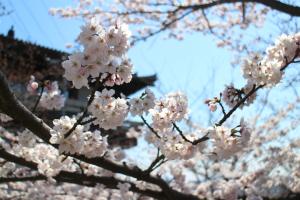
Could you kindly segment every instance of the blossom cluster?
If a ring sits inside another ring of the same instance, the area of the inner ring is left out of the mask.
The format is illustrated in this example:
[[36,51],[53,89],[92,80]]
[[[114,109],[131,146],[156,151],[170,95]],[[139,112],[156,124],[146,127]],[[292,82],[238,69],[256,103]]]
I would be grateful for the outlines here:
[[12,120],[12,118],[7,115],[3,113],[0,113],[0,122],[7,122]]
[[30,131],[27,129],[23,130],[25,131],[20,132],[18,136],[19,136],[18,138],[19,144],[25,147],[31,148],[35,146],[37,137]]
[[51,109],[59,110],[64,106],[66,98],[65,97],[62,93],[61,95],[61,91],[59,88],[57,80],[52,82],[45,85],[45,88],[40,99],[39,105],[44,108],[48,110],[53,110]]
[[1,164],[0,171],[0,177],[4,177],[6,176],[14,170],[16,166],[14,165],[16,164],[9,162],[5,162],[7,163]]
[[[223,92],[222,93],[222,99],[226,104],[228,106],[232,108],[233,107],[236,105],[253,89],[254,85],[250,83],[249,83],[241,89],[238,89],[233,86],[233,84],[226,86]],[[256,97],[256,93],[255,92],[247,98],[244,103],[239,106],[241,108],[243,108],[243,106],[248,106],[252,103],[253,103]]]
[[215,112],[217,109],[217,103],[221,101],[216,97],[212,98],[214,99],[206,99],[204,103],[207,104],[208,107],[211,112]]
[[38,171],[42,174],[46,175],[48,177],[52,177],[56,175],[62,170],[66,169],[71,170],[72,159],[70,158],[65,159],[65,157],[59,154],[57,150],[50,146],[45,144],[39,144],[34,147],[36,148],[28,148],[27,151],[29,157],[24,156],[26,157],[24,158],[29,158],[29,160],[36,162],[38,165]]
[[11,150],[17,155],[22,157],[27,160],[33,162],[37,164],[38,172],[44,175],[49,178],[55,176],[62,170],[74,170],[74,167],[72,167],[72,159],[59,154],[59,151],[50,145],[45,143],[37,142],[39,140],[29,130],[25,129],[24,131],[20,133],[19,141],[19,145],[14,146]]
[[155,106],[155,96],[153,92],[149,89],[147,88],[140,98],[134,98],[130,99],[129,103],[130,105],[130,112],[133,116],[147,114],[149,110]]
[[51,132],[51,137],[50,142],[53,144],[59,144],[59,153],[80,154],[84,155],[89,158],[96,157],[100,157],[106,152],[108,144],[107,142],[107,138],[101,136],[100,131],[95,131],[93,132],[89,131],[85,131],[84,126],[78,124],[75,129],[70,136],[65,136],[72,127],[73,127],[76,122],[76,118],[71,118],[67,116],[64,116],[59,119],[53,121],[54,126]]
[[166,98],[155,102],[155,104],[154,108],[149,110],[150,113],[152,117],[152,124],[151,124],[154,129],[155,130],[161,132],[165,132],[169,131],[172,126],[173,123],[178,122],[185,118],[187,116],[188,112],[188,101],[186,96],[181,92],[176,92],[172,93],[169,93],[166,97]]
[[129,38],[131,34],[127,26],[123,23],[117,22],[106,30],[101,26],[99,20],[95,18],[91,18],[85,25],[81,27],[81,32],[78,38],[79,43],[83,45],[85,51],[75,53],[70,56],[68,60],[64,61],[62,65],[65,70],[64,76],[67,80],[72,81],[74,87],[78,89],[82,88],[84,86],[89,88],[89,79],[101,76],[101,80],[103,80],[105,85],[109,86],[118,85],[130,82],[132,78],[132,65],[129,59],[126,58],[125,55],[129,47]]
[[31,94],[36,94],[39,84],[38,83],[35,79],[36,78],[32,75],[30,78],[29,83],[28,82],[26,89],[27,87],[27,91]]
[[[185,160],[190,159],[195,156],[195,154],[200,152],[205,147],[205,143],[204,142],[197,144],[199,145],[194,145],[190,143],[187,143],[180,135],[176,134],[173,132],[167,132],[163,133],[162,138],[158,139],[156,137],[154,134],[148,131],[145,136],[146,141],[153,144],[156,147],[160,149],[162,154],[167,158],[170,160],[181,159]],[[191,141],[198,139],[196,135],[194,134],[186,134],[186,136],[185,137]]]
[[108,89],[103,89],[101,93],[97,91],[96,90],[94,99],[92,103],[89,107],[89,110],[96,119],[93,123],[106,130],[115,128],[122,125],[124,121],[127,116],[129,108],[128,107],[127,102],[125,99],[121,98],[117,98],[113,97],[113,96],[115,92],[113,89],[107,90]]
[[242,121],[241,120],[240,129],[241,130],[231,129],[230,128],[223,126],[217,126],[207,131],[209,131],[210,135],[214,148],[214,153],[220,158],[227,158],[238,152],[239,152],[244,148],[245,148],[250,140],[251,134],[251,129],[247,127],[247,125]]
[[[133,198],[133,192],[129,191],[129,190],[131,186],[129,183],[118,183],[118,185],[117,186],[120,191],[121,200],[122,199],[128,199],[128,200]],[[116,199],[118,199],[117,197]]]
[[280,82],[282,77],[283,73],[282,69],[296,58],[299,57],[300,33],[289,35],[282,35],[276,40],[274,45],[266,49],[266,55],[262,58],[258,55],[254,55],[248,59],[245,59],[242,66],[243,74],[249,83],[257,85],[264,85],[270,87],[275,85]]

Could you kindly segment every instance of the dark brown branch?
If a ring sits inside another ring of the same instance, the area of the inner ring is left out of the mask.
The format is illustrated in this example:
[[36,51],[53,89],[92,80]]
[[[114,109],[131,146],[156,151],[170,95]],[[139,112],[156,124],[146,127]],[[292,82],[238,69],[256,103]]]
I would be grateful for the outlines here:
[[208,132],[206,135],[198,139],[193,141],[192,144],[195,145],[199,144],[200,143],[208,140],[209,139],[208,134]]
[[4,113],[8,115],[15,120],[19,122],[25,127],[35,134],[43,140],[48,143],[48,142],[50,138],[50,132],[51,128],[47,125],[39,118],[36,116],[29,110],[19,101],[17,100],[15,96],[10,90],[5,77],[3,73],[0,70],[0,86],[1,90],[0,97],[0,108]]
[[20,177],[0,177],[0,185],[1,183],[16,182],[32,181],[44,180],[48,180],[47,179],[45,176],[41,175],[36,175],[36,176]]
[[217,126],[221,126],[237,109],[244,103],[245,103],[245,102],[249,97],[260,89],[263,88],[263,85],[258,86],[254,85],[251,91],[240,100],[228,113],[226,113],[218,123],[216,123]]
[[41,90],[37,100],[32,110],[32,113],[36,113],[35,112],[40,101],[44,91],[44,83],[41,87]]
[[134,167],[130,168],[126,166],[120,165],[117,164],[103,158],[87,158],[81,155],[74,155],[72,156],[83,161],[90,164],[93,164],[100,167],[111,171],[115,173],[119,173],[132,177],[136,178],[137,180],[141,180],[158,186],[162,189],[164,194],[167,199],[171,199],[194,200],[198,199],[198,198],[192,195],[182,193],[172,189],[169,186],[164,180],[158,177],[154,177],[145,172],[138,168]]
[[298,43],[298,47],[295,53],[295,54],[291,60],[291,61],[288,62],[286,57],[286,65],[281,68],[280,71],[284,71],[291,63],[298,63],[294,60],[299,56],[300,52],[300,47]]
[[242,20],[244,24],[246,21],[246,7],[245,2],[242,2]]
[[153,171],[159,167],[163,164],[167,162],[168,160],[165,158],[161,160],[160,161],[157,165],[153,167],[152,171]]
[[[73,183],[85,186],[93,187],[100,183],[111,189],[118,189],[118,183],[128,183],[131,185],[130,190],[144,195],[158,199],[165,199],[162,192],[150,190],[149,189],[143,190],[137,188],[134,184],[117,179],[113,177],[106,177],[92,176],[94,175],[88,176],[84,174],[81,174],[74,172],[61,171],[58,175],[53,177],[56,181],[61,182]],[[7,152],[2,148],[0,148],[0,157],[10,162],[13,162],[20,165],[31,168],[31,169],[36,170],[38,169],[36,163],[28,161],[22,158],[16,156]],[[47,180],[47,177],[43,175],[34,175],[36,176],[24,177],[14,177],[0,178],[0,183],[12,182],[29,181]]]
[[181,6],[181,8],[186,9],[191,9],[195,10],[204,9],[210,8],[218,5],[234,3],[256,3],[261,4],[274,10],[276,10],[289,15],[299,17],[300,15],[300,7],[284,3],[277,0],[220,0],[218,1],[214,1],[210,3],[202,4],[191,5],[185,6]]
[[73,159],[73,162],[76,163],[80,170],[81,174],[84,174],[84,170],[81,165],[80,161],[76,160],[77,159]]
[[224,107],[221,101],[222,100],[220,100],[216,102],[220,105],[223,115],[226,115],[226,112]]
[[34,163],[26,160],[20,157],[14,156],[16,155],[11,154],[6,151],[5,150],[3,147],[0,147],[0,157],[6,160],[6,161],[13,162],[20,165],[28,167],[28,168],[36,170],[37,168],[37,164]]
[[296,60],[298,61],[294,61],[291,63],[300,63],[300,60]]
[[156,157],[150,165],[145,171],[145,173],[151,173],[155,168],[160,161],[165,159],[165,156],[163,155],[158,155],[160,154],[160,150],[158,149],[157,155]]
[[128,183],[131,185],[130,189],[131,191],[152,197],[156,199],[165,199],[163,196],[162,192],[150,190],[151,189],[142,190],[138,188],[133,184],[132,183],[119,180],[113,177],[108,177],[88,176],[80,174],[63,171],[61,173],[54,178],[58,180],[58,181],[62,181],[67,182],[74,183],[87,186],[91,186],[93,187],[100,183],[111,189],[118,189],[117,185],[119,184],[117,183]]
[[187,138],[185,136],[182,131],[176,124],[177,123],[172,123],[174,128],[175,128],[180,135],[183,139],[184,140],[187,142],[192,144],[193,142]]
[[80,123],[80,125],[83,125],[88,124],[96,120],[98,118],[94,117],[92,118],[87,120]]
[[[155,191],[148,189],[142,190],[136,187],[134,184],[116,179],[112,177],[108,177],[88,176],[83,176],[80,174],[68,172],[64,171],[65,172],[62,172],[58,175],[52,178],[59,182],[72,183],[84,186],[90,187],[94,187],[98,184],[103,184],[106,188],[113,189],[118,189],[116,190],[120,189],[117,187],[118,183],[128,183],[132,186],[128,189],[133,192],[134,192],[154,198],[160,200],[165,200],[162,193],[163,192]],[[37,176],[17,177],[0,177],[0,184],[2,183],[15,182],[21,182],[30,181],[32,182],[42,180],[47,180],[47,177],[46,177],[42,175],[35,175]]]
[[154,128],[150,126],[150,125],[142,115],[141,118],[143,122],[150,130],[153,134],[155,134],[156,137],[160,139],[162,137],[153,129]]
[[[180,16],[168,22],[168,20],[164,21],[162,24],[162,28],[161,28],[158,30],[150,33],[146,36],[139,38],[134,39],[132,43],[134,44],[135,43],[142,40],[144,41],[155,35],[164,31],[169,27],[178,21],[184,18],[193,12],[195,11],[192,10],[190,10]],[[173,11],[171,13],[175,14],[180,10],[181,10],[179,6],[178,8],[177,8]]]
[[185,136],[182,131],[176,124],[177,123],[173,123],[173,126],[184,140],[189,143],[193,145],[196,145],[209,139],[208,136],[208,134],[207,134],[204,136],[200,138],[193,141],[192,141],[185,137]]
[[208,28],[210,32],[210,33],[214,34],[214,32],[211,25],[210,24],[209,20],[206,14],[204,9],[201,9],[202,14],[206,22]]

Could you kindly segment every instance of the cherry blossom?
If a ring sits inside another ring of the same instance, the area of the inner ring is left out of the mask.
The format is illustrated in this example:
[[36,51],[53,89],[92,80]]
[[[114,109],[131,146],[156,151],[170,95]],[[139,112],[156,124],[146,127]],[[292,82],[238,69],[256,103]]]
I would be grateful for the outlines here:
[[88,157],[99,157],[104,154],[108,146],[106,137],[102,137],[99,131],[89,132],[91,131],[84,131],[84,127],[82,125],[78,125],[69,137],[65,136],[68,132],[74,125],[76,121],[76,118],[69,118],[68,116],[64,116],[63,118],[57,119],[53,121],[54,125],[50,142],[53,144],[59,144],[59,153],[82,154]]
[[115,128],[122,125],[128,113],[128,106],[126,100],[125,100],[121,98],[115,98],[111,96],[115,93],[112,89],[108,91],[105,88],[101,93],[97,91],[95,94],[95,98],[93,102],[89,108],[89,110],[96,119],[93,123],[106,130]]
[[131,98],[129,102],[130,106],[130,111],[133,116],[138,115],[143,115],[145,112],[146,114],[148,113],[150,109],[154,108],[155,104],[155,96],[153,92],[148,88],[147,88],[143,94],[142,94],[140,98]]
[[35,81],[35,77],[33,75],[32,77],[31,75],[30,80],[27,86],[27,91],[32,94],[35,94],[37,91],[39,84]]
[[[214,144],[214,153],[220,158],[225,158],[229,157],[235,153],[239,152],[240,151],[247,146],[248,141],[249,143],[250,137],[250,131],[242,121],[241,129],[240,131],[223,126],[217,126],[210,130],[210,135]],[[239,135],[236,134],[241,134]]]
[[250,58],[245,60],[242,67],[244,76],[248,81],[250,83],[258,85],[265,85],[269,87],[273,86],[279,83],[283,75],[282,68],[293,60],[299,56],[299,33],[294,35],[282,35],[275,41],[275,45],[270,47],[266,50],[266,54],[262,59],[259,55],[255,55]]
[[39,105],[44,108],[50,110],[54,109],[57,110],[61,109],[64,105],[66,100],[63,94],[61,94],[61,91],[58,86],[58,82],[55,81],[51,83],[47,85],[46,85],[45,89],[42,94],[40,100]]
[[149,110],[149,111],[152,116],[152,126],[155,130],[165,132],[169,130],[172,126],[172,123],[181,121],[183,119],[187,116],[188,110],[188,102],[187,98],[183,93],[179,92],[174,92],[176,93],[169,93],[166,97],[165,99],[160,100],[155,103],[155,107],[154,108]]
[[78,40],[84,47],[83,52],[78,52],[71,55],[68,60],[64,61],[62,65],[65,70],[64,76],[67,80],[72,81],[74,87],[77,89],[84,87],[89,87],[89,78],[96,78],[101,76],[101,80],[106,80],[105,83],[108,86],[118,85],[130,82],[132,78],[132,65],[125,55],[129,48],[129,38],[131,34],[126,24],[119,22],[117,22],[106,30],[101,25],[97,18],[92,18],[81,28],[81,32],[79,35]]

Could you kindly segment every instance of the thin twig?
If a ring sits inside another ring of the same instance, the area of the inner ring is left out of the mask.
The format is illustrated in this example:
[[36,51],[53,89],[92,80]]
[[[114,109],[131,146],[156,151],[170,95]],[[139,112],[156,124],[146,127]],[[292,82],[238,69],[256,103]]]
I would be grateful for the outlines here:
[[206,22],[208,28],[211,34],[215,34],[212,27],[206,14],[204,9],[201,9],[202,14]]
[[169,159],[164,159],[166,158],[162,159],[160,163],[159,163],[154,167],[153,167],[152,171],[153,171],[159,167],[163,164],[167,162],[168,160]]
[[[194,10],[190,10],[180,16],[168,22],[166,19],[165,21],[161,23],[162,27],[159,29],[153,32],[151,32],[147,35],[143,37],[137,38],[134,39],[132,43],[133,44],[134,44],[139,41],[145,41],[151,37],[159,33],[164,31],[169,27],[178,21],[183,19],[184,18],[189,15],[189,14],[194,12]],[[182,9],[183,8],[179,7],[174,10],[171,12],[175,15],[178,11]]]
[[[226,115],[226,112],[224,107],[221,101],[222,100],[220,100],[216,102],[220,105],[223,115]],[[221,98],[220,97],[220,99],[221,99]]]
[[94,87],[92,91],[86,106],[85,109],[82,114],[78,119],[70,130],[65,134],[64,138],[66,138],[70,136],[72,132],[76,129],[77,126],[81,124],[82,121],[86,115],[88,111],[89,106],[90,106],[93,101],[95,97],[95,94],[98,89],[100,86],[100,75],[96,80],[95,86]]
[[151,131],[151,132],[155,134],[157,138],[158,136],[159,140],[161,137],[150,125],[142,115],[141,118],[144,123]]
[[187,138],[185,136],[182,131],[176,124],[176,123],[173,122],[173,124],[172,122],[173,126],[178,132],[183,139],[187,142],[191,143],[192,145],[193,142]]
[[92,122],[96,120],[98,118],[94,117],[92,118],[87,120],[80,123],[80,125],[84,125]]
[[241,105],[253,94],[258,91],[261,87],[262,89],[264,85],[261,85],[257,87],[254,84],[252,90],[239,101],[228,113],[226,113],[218,123],[215,124],[218,126],[220,126],[233,114],[240,106]]
[[208,133],[204,136],[200,138],[193,141],[192,141],[185,137],[181,129],[174,123],[173,124],[174,128],[175,128],[183,139],[187,142],[193,144],[191,145],[196,145],[209,139],[208,137]]
[[81,172],[81,174],[84,174],[84,170],[81,165],[80,161],[76,161],[78,160],[73,158],[74,164],[75,162],[78,166]]
[[154,169],[156,166],[160,161],[165,159],[165,156],[163,155],[159,155],[160,150],[159,149],[158,147],[157,155],[155,159],[145,171],[145,173],[151,173]]
[[32,113],[36,113],[35,112],[40,101],[44,91],[45,86],[44,88],[44,84],[42,84],[40,93],[36,102],[32,110]]
[[300,63],[300,60],[296,60],[298,61],[294,61],[291,63]]

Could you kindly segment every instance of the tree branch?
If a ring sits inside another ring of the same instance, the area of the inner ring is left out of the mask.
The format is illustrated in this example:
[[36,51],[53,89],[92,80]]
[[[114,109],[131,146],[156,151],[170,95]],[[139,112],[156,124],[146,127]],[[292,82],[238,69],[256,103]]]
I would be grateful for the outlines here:
[[21,123],[21,124],[39,137],[46,142],[49,143],[50,136],[50,132],[51,128],[46,124],[41,119],[36,116],[21,103],[10,90],[5,77],[1,70],[0,71],[0,108],[4,113],[8,115],[15,120],[16,120]]
[[[133,184],[125,181],[119,180],[113,177],[101,177],[92,175],[88,176],[84,174],[80,174],[75,172],[61,171],[59,174],[53,177],[56,181],[61,182],[73,183],[85,186],[93,187],[97,184],[102,184],[111,189],[118,189],[118,183],[128,183],[131,185],[130,190],[144,195],[158,199],[165,199],[163,193],[158,191],[150,190],[151,189],[142,190],[138,188]],[[22,158],[16,156],[7,152],[2,148],[0,148],[0,157],[5,159],[8,161],[36,170],[38,169],[36,163],[28,161]],[[0,183],[15,182],[30,181],[47,180],[48,178],[43,175],[34,175],[36,176],[20,177],[0,177]]]
[[162,137],[157,133],[158,132],[154,130],[153,127],[150,126],[150,125],[142,115],[141,118],[143,122],[150,130],[153,134],[155,134],[156,137],[160,139]]
[[163,155],[159,155],[160,153],[160,151],[158,147],[157,155],[155,159],[154,159],[150,165],[145,171],[145,173],[151,173],[155,168],[160,161],[165,159],[165,156]]
[[220,126],[237,110],[249,97],[260,89],[264,87],[264,85],[257,86],[257,87],[254,85],[251,91],[240,100],[228,113],[226,113],[218,123],[215,124],[218,126]]
[[185,6],[181,6],[181,8],[186,9],[191,9],[195,10],[211,8],[211,7],[224,4],[239,3],[256,3],[261,4],[274,10],[276,10],[289,15],[299,17],[300,15],[300,8],[299,6],[295,6],[281,2],[277,0],[220,0],[218,1],[214,1],[210,3],[202,4],[191,5]]
[[41,175],[37,175],[35,176],[19,177],[0,177],[0,185],[1,183],[16,182],[32,181],[44,180],[48,180],[47,179],[45,176]]
[[32,109],[32,113],[36,113],[35,112],[40,101],[44,91],[44,86],[45,88],[44,84],[44,82],[41,87],[41,90],[37,100],[33,108]]
[[196,145],[209,139],[208,134],[208,133],[204,136],[198,139],[192,141],[185,137],[185,136],[182,131],[176,124],[177,123],[173,123],[173,126],[177,131],[183,139],[184,140],[189,143],[193,145]]

